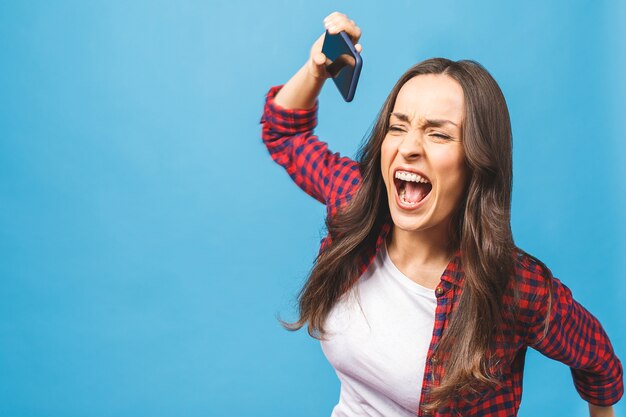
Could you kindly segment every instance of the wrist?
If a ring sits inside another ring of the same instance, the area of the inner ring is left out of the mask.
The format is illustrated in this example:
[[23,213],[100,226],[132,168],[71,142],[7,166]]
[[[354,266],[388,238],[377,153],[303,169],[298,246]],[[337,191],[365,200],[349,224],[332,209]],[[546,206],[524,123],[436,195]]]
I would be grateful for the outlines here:
[[305,65],[306,69],[306,75],[312,82],[317,84],[320,86],[324,84],[326,77],[320,74],[313,59],[309,59]]
[[594,405],[590,403],[588,403],[589,409],[589,413],[590,417],[614,417],[614,413],[612,405],[607,407]]
[[313,107],[324,83],[324,81],[315,78],[309,74],[308,63],[305,63],[298,71],[281,89],[274,98],[274,102],[285,109],[309,109]]

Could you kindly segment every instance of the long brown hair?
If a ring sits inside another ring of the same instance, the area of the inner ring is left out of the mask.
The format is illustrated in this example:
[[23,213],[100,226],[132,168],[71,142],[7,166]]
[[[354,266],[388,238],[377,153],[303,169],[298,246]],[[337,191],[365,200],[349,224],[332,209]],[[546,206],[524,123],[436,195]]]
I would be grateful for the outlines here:
[[300,319],[293,323],[280,322],[289,330],[298,330],[308,322],[308,332],[313,338],[324,339],[324,322],[334,304],[358,279],[362,260],[369,259],[383,225],[390,220],[387,194],[380,169],[381,145],[387,133],[389,118],[401,87],[411,78],[424,74],[444,74],[456,80],[463,88],[466,112],[461,134],[469,176],[466,192],[453,217],[451,247],[460,249],[464,279],[462,295],[435,351],[436,356],[442,357],[443,378],[437,387],[431,389],[424,408],[434,410],[467,389],[471,391],[479,385],[499,384],[496,358],[487,354],[502,326],[502,297],[508,282],[514,271],[514,244],[510,227],[510,213],[512,182],[512,137],[508,110],[503,94],[494,79],[479,63],[470,60],[454,61],[435,57],[419,63],[402,75],[387,98],[367,139],[359,150],[357,157],[363,180],[354,196],[336,215],[327,217],[326,224],[332,243],[318,254],[307,281],[298,295]]

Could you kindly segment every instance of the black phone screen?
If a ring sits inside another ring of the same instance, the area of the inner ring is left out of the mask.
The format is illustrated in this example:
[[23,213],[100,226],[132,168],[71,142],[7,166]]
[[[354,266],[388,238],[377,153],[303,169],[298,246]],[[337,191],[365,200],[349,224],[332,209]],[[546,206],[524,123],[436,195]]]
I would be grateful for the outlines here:
[[331,35],[326,31],[322,52],[324,53],[327,59],[326,64],[326,69],[342,95],[345,101],[349,102],[353,99],[361,69],[362,63],[362,59],[354,47],[346,33],[342,31],[337,34]]

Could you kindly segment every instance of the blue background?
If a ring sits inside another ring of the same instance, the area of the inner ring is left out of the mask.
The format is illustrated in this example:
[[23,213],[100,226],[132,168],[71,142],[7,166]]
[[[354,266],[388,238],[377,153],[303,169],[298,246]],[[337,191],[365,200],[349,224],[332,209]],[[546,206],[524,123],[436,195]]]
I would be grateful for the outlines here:
[[[352,157],[395,81],[410,65],[432,56],[475,59],[485,65],[500,84],[509,103],[514,133],[514,174],[513,228],[517,244],[546,262],[605,327],[620,358],[626,359],[624,259],[626,255],[626,149],[623,124],[626,106],[625,2],[579,1],[545,2],[456,1],[333,2],[329,1],[223,1],[47,1],[1,2],[0,16],[0,416],[328,416],[338,399],[339,383],[316,341],[302,330],[293,334],[281,328],[275,316],[295,320],[295,298],[309,271],[324,233],[324,207],[297,188],[261,145],[259,123],[266,90],[285,81],[306,61],[311,44],[323,31],[322,18],[336,9],[348,14],[363,30],[364,66],[354,102],[345,104],[331,82],[321,92],[318,134],[333,150]],[[520,416],[586,416],[586,404],[575,392],[568,368],[529,350]],[[616,406],[619,415],[625,411],[623,401]]]

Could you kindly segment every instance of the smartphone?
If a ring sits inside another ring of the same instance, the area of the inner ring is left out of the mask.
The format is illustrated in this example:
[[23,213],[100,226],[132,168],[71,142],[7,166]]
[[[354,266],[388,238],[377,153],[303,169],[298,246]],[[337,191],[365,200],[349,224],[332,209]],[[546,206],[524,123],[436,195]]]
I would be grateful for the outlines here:
[[346,32],[342,31],[337,34],[330,34],[326,30],[322,51],[325,55],[327,59],[326,64],[326,69],[346,102],[350,102],[354,97],[362,65],[362,59],[359,53],[355,49],[353,44]]

